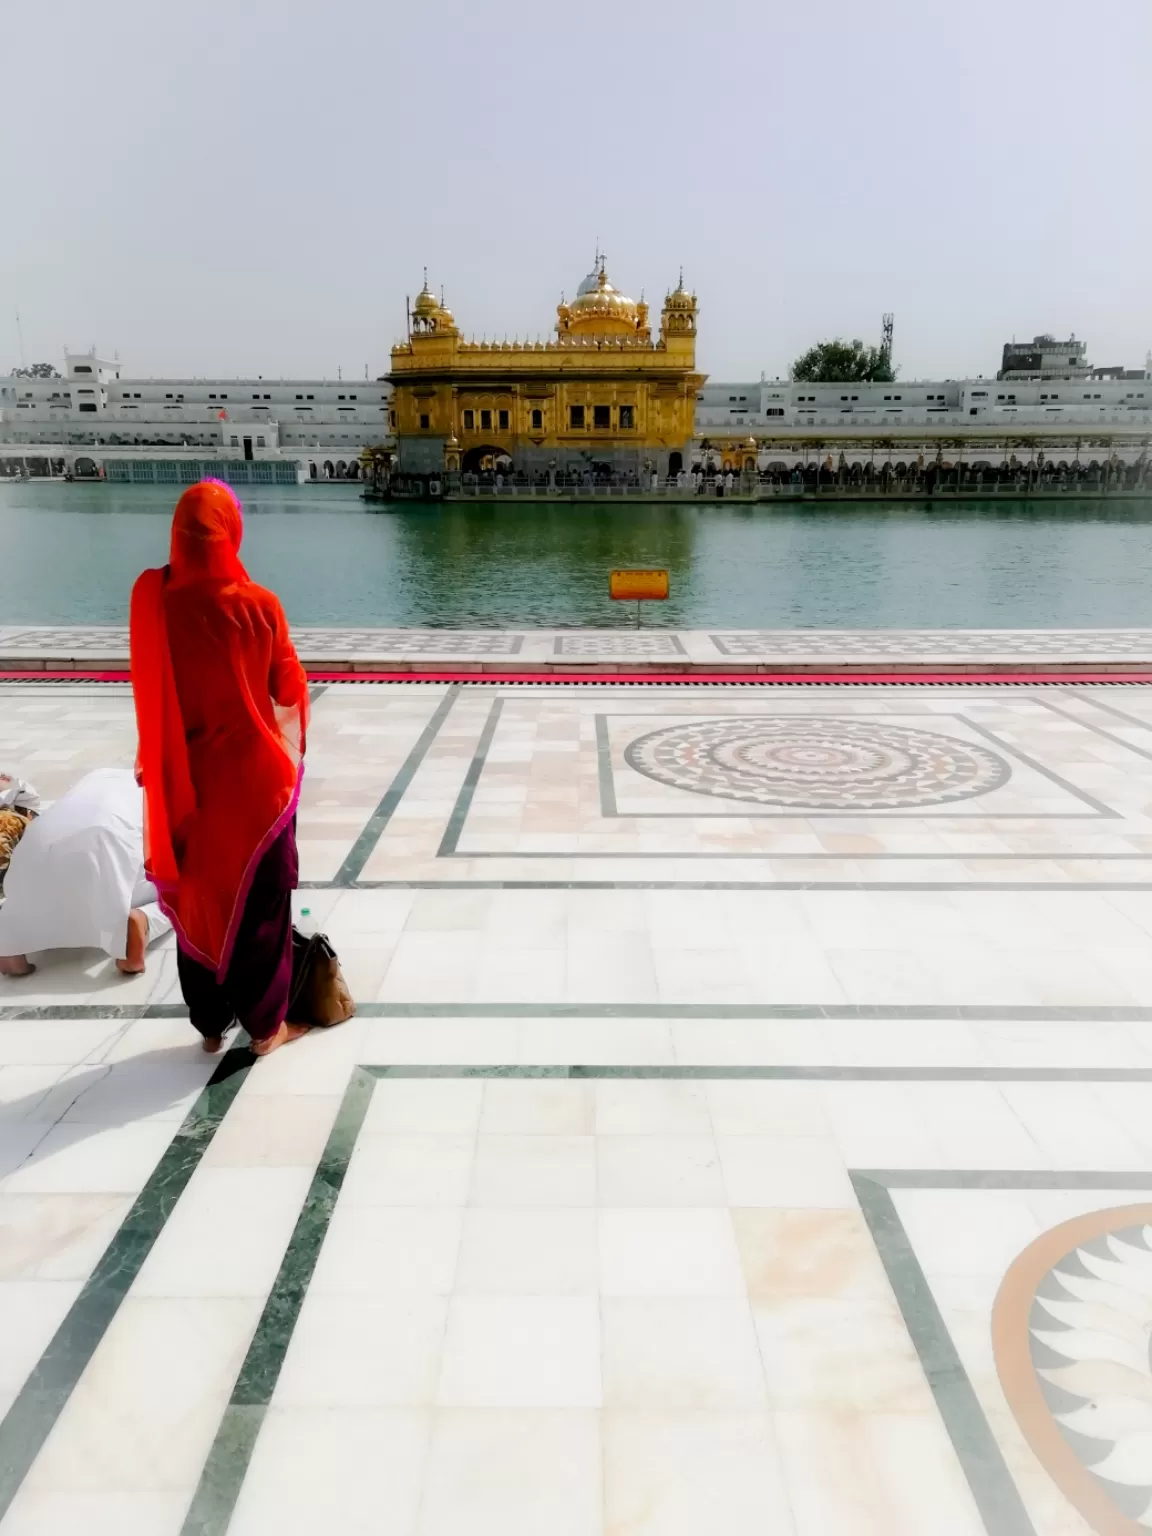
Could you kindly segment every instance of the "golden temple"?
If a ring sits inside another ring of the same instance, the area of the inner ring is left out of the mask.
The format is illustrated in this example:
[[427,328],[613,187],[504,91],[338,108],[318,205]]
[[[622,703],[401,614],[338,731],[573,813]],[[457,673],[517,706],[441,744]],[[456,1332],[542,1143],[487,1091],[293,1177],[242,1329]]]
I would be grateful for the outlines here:
[[647,303],[628,298],[609,282],[604,258],[600,256],[570,303],[560,300],[553,340],[480,342],[463,338],[452,313],[425,283],[410,310],[407,338],[392,348],[390,420],[401,475],[446,477],[513,470],[539,480],[562,476],[665,477],[687,467],[697,394],[706,377],[695,372],[697,301],[680,282],[664,299],[658,335],[653,340]]

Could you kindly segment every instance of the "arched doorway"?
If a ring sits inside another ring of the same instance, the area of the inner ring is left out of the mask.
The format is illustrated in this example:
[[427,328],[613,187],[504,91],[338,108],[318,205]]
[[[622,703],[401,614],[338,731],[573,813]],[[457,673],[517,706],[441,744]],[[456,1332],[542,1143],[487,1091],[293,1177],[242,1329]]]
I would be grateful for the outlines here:
[[334,475],[334,467],[332,461],[325,461],[323,466],[324,476],[325,479],[332,479]]
[[677,451],[673,451],[669,454],[668,469],[668,474],[670,478],[678,475],[681,471],[683,467],[683,457],[681,452]]
[[474,473],[493,472],[498,468],[506,473],[511,468],[511,460],[506,450],[496,445],[487,444],[471,447],[464,453],[462,469],[466,473]]

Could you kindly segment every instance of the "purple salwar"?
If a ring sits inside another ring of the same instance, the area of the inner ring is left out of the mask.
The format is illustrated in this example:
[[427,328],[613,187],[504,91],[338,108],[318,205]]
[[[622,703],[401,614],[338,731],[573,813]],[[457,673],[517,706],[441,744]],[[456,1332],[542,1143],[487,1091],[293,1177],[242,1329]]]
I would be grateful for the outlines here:
[[178,946],[177,960],[180,985],[194,1027],[206,1038],[221,1038],[236,1019],[255,1042],[273,1035],[286,1017],[292,977],[292,925],[291,894],[298,882],[298,860],[294,818],[271,844],[255,870],[223,982],[219,982],[215,974]]

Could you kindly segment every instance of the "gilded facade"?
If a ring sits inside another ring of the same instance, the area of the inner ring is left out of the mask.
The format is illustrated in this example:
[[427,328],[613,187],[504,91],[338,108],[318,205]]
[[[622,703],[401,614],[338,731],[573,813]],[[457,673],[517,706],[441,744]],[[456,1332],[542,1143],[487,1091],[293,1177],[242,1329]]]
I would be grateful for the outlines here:
[[622,295],[609,281],[602,257],[569,303],[559,303],[554,340],[492,342],[464,339],[451,311],[424,285],[411,310],[408,337],[392,349],[390,427],[397,443],[399,473],[433,476],[504,470],[532,476],[675,473],[689,463],[697,393],[706,379],[695,371],[697,303],[681,282],[664,299],[658,334],[653,338],[647,304]]

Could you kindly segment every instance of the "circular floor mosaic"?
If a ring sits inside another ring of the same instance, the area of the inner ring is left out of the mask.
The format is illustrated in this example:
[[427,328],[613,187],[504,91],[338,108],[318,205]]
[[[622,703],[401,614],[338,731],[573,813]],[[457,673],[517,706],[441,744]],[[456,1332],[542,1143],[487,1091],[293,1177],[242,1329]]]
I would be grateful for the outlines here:
[[874,720],[780,717],[705,721],[663,728],[633,740],[625,750],[625,760],[633,769],[658,782],[692,792],[743,801],[804,809],[856,811],[929,807],[982,795],[1007,783],[1012,771],[1008,762],[987,748],[945,735]]

